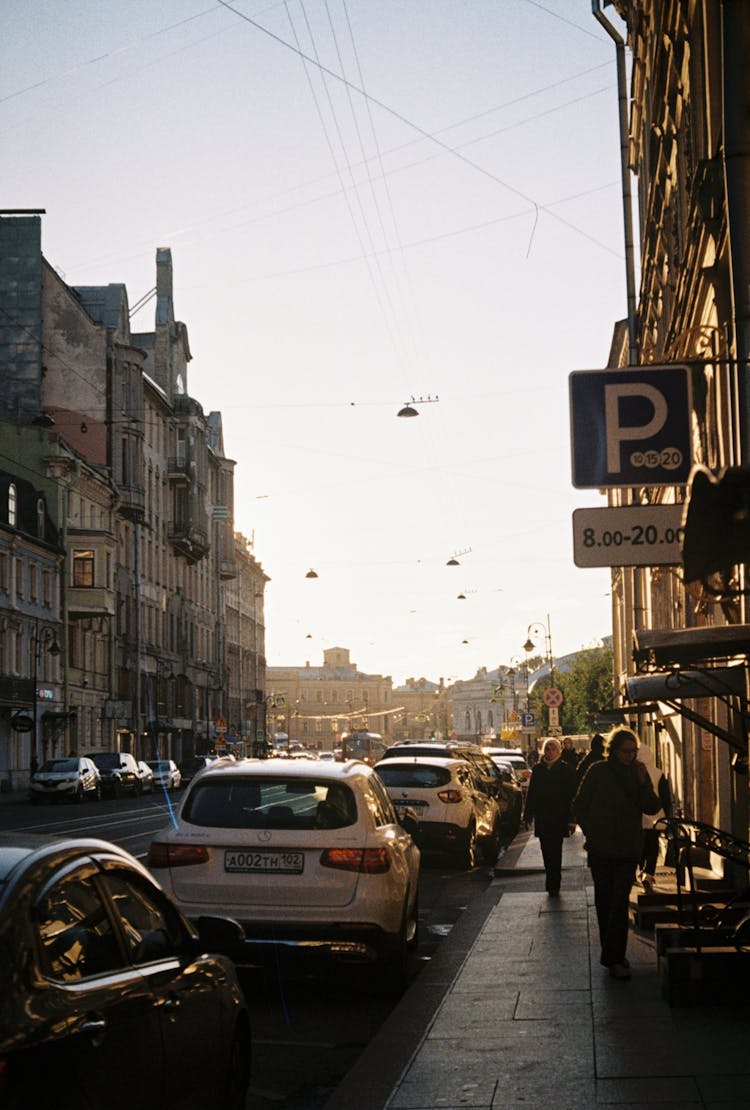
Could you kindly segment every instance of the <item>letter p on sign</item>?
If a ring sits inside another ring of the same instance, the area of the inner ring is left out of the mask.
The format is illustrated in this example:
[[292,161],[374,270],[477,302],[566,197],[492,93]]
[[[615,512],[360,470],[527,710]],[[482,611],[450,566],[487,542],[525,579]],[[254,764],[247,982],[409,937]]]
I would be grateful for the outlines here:
[[[659,390],[645,383],[622,383],[604,386],[605,404],[605,433],[607,449],[607,469],[610,474],[618,474],[621,470],[621,444],[625,441],[639,441],[651,439],[664,427],[668,414],[666,398]],[[620,398],[642,398],[652,405],[652,418],[644,425],[621,425]]]
[[573,485],[577,488],[601,488],[636,486],[657,486],[682,484],[687,481],[692,467],[690,373],[685,365],[572,372],[569,377]]

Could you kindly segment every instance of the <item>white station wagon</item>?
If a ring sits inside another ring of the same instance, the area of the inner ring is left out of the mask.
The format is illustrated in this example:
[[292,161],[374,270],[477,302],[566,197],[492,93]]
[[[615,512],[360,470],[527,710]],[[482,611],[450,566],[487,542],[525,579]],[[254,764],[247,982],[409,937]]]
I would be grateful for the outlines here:
[[158,834],[150,849],[147,866],[189,919],[217,912],[241,922],[250,945],[300,947],[372,964],[377,983],[386,989],[398,992],[405,984],[408,951],[417,941],[420,852],[409,834],[398,822],[389,795],[371,767],[357,760],[341,763],[280,759],[248,759],[237,762],[217,761],[190,784],[175,825]]

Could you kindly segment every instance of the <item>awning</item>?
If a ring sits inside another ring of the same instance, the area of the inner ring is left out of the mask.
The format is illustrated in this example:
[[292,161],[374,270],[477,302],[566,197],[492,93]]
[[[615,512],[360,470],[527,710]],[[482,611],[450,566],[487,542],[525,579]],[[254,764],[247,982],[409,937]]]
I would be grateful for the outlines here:
[[745,696],[746,682],[746,668],[742,663],[731,667],[708,668],[704,670],[680,670],[632,676],[626,679],[625,690],[629,700],[636,703],[649,702],[659,702],[723,741],[738,752],[746,752],[746,746],[741,739],[690,706],[683,704],[687,700],[708,697],[716,697],[728,703],[730,699],[738,699],[732,707],[741,716],[747,730],[748,720]]
[[746,669],[743,664],[731,667],[709,668],[702,670],[681,670],[632,676],[628,677],[625,682],[625,694],[631,702],[655,701],[672,701],[710,696],[729,697],[742,697],[745,692]]
[[750,655],[750,624],[711,626],[696,628],[659,630],[643,629],[634,631],[633,658],[637,666],[665,667],[675,665],[684,667],[710,661],[725,660]]

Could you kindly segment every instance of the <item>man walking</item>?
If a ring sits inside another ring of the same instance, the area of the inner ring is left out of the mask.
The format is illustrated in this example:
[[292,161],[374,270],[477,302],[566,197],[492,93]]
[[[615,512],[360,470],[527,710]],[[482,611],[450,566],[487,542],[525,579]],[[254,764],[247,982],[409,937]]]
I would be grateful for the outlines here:
[[560,891],[561,879],[563,839],[569,835],[571,819],[571,805],[576,789],[576,773],[562,758],[562,747],[556,738],[548,738],[543,744],[542,757],[533,769],[526,797],[524,816],[528,828],[533,819],[535,834],[539,839],[544,862],[546,879],[545,887],[550,897],[557,897]]

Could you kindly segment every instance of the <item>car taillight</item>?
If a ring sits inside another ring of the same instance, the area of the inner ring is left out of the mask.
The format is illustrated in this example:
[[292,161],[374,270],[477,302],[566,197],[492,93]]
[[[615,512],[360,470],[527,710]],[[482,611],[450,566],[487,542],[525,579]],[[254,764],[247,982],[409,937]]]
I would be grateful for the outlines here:
[[381,874],[387,872],[390,868],[390,855],[385,847],[364,849],[342,849],[336,848],[326,849],[321,853],[320,862],[322,866],[349,871],[368,874]]
[[156,868],[170,868],[195,865],[204,863],[208,861],[209,855],[207,848],[199,845],[186,845],[155,842],[150,847],[146,866]]
[[462,795],[461,791],[452,789],[438,791],[437,797],[443,802],[451,804],[460,803],[462,800]]

